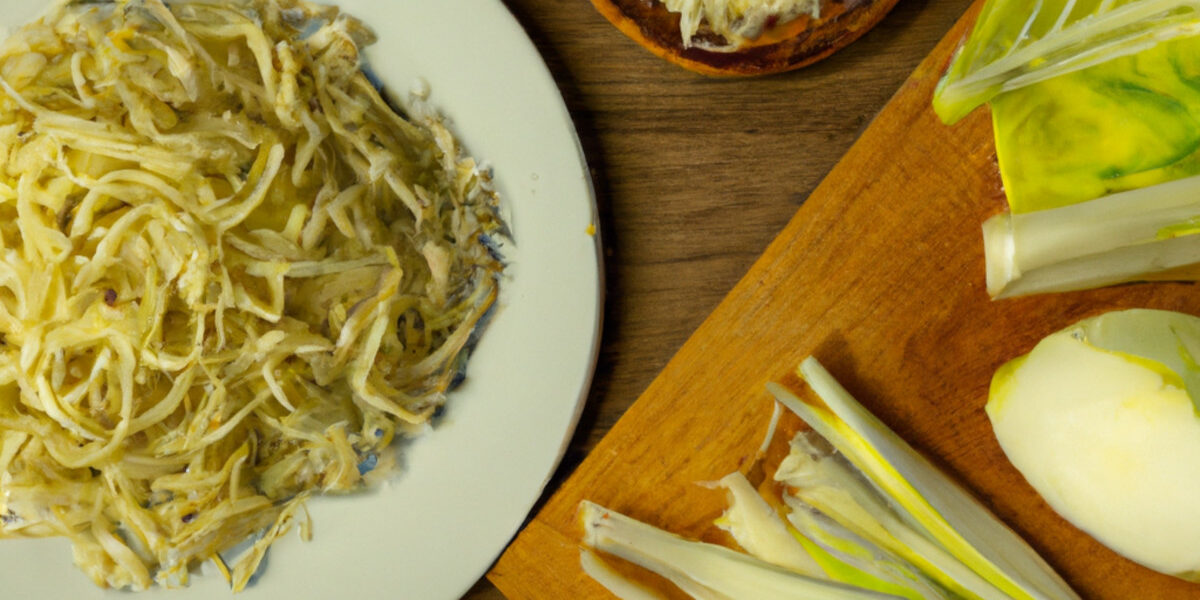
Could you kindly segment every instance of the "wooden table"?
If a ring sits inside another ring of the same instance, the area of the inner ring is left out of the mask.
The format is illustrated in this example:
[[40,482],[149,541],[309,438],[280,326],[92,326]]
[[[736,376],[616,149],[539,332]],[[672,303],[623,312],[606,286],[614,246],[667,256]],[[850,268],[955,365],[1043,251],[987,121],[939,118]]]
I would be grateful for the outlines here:
[[[875,30],[828,60],[800,71],[754,79],[713,79],[692,74],[655,57],[610,26],[586,0],[504,0],[537,45],[555,77],[573,117],[594,176],[605,249],[607,296],[602,346],[592,389],[576,434],[546,494],[550,494],[624,413],[703,319],[739,279],[920,61],[966,9],[970,0],[903,0]],[[497,599],[505,597],[484,578],[464,597],[471,600]]]

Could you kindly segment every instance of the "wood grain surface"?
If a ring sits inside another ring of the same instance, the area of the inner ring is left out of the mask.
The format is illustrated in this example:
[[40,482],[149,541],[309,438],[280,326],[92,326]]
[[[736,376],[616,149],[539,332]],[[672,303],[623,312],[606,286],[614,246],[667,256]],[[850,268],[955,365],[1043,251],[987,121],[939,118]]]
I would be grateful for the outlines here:
[[[928,108],[929,94],[965,24],[951,31],[968,0],[904,0],[875,30],[831,59],[799,71],[758,79],[711,79],[692,74],[654,57],[609,26],[585,0],[506,0],[546,58],[576,121],[597,184],[607,264],[608,303],[600,363],[580,427],[540,509],[469,598],[606,598],[578,569],[575,504],[585,497],[674,531],[705,539],[723,539],[710,522],[723,508],[722,496],[695,484],[743,467],[760,442],[772,406],[762,386],[813,353],[871,410],[963,483],[1028,540],[1087,598],[1183,598],[1198,589],[1124,561],[1055,516],[1004,459],[982,411],[991,372],[1003,361],[1027,350],[1042,336],[1088,314],[1126,305],[1200,311],[1194,285],[1158,284],[999,302],[986,299],[978,223],[1003,206],[986,112],[979,112],[953,128],[942,127]],[[896,97],[864,133],[864,128],[895,93]],[[904,80],[945,35],[934,54]]]

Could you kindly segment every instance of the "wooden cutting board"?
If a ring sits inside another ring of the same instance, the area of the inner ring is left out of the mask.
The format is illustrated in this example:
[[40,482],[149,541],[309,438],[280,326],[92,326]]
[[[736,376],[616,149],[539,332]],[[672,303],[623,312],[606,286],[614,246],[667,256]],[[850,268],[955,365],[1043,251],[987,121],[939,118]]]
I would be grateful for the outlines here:
[[[949,128],[940,123],[929,107],[934,85],[980,9],[978,1],[919,67],[748,272],[611,431],[524,528],[488,575],[508,598],[582,599],[610,597],[579,569],[577,503],[585,498],[690,538],[727,543],[729,539],[711,523],[726,507],[723,495],[699,484],[749,466],[767,430],[773,404],[763,385],[791,371],[806,355],[815,355],[864,405],[968,488],[1045,557],[1084,598],[1141,599],[1200,597],[1200,587],[1155,573],[1124,560],[1059,518],[1008,463],[993,436],[983,409],[992,372],[1008,359],[1028,351],[1040,338],[1086,316],[1123,307],[1163,308],[1200,314],[1200,289],[1191,284],[1150,284],[992,302],[985,293],[980,224],[1004,206],[986,109]],[[729,214],[730,227],[737,227],[737,214]]]

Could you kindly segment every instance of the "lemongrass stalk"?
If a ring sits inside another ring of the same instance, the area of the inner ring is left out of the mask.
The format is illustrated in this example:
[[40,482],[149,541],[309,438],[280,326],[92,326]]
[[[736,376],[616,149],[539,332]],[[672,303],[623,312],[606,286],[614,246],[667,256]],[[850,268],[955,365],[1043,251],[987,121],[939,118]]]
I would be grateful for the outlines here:
[[776,472],[776,478],[789,486],[791,496],[827,516],[859,537],[913,565],[957,596],[971,600],[1005,600],[1009,597],[920,531],[904,522],[882,495],[856,473],[851,465],[832,454],[818,452],[800,435],[793,442],[794,450]]
[[621,600],[664,600],[664,596],[639,583],[625,577],[593,552],[585,548],[580,548],[580,567],[590,577],[615,596]]
[[1200,232],[1200,175],[1116,194],[1068,206],[1019,214],[1003,213],[986,220],[983,231],[988,293],[995,298],[1095,288],[1125,282],[1155,280],[1200,280],[1200,236],[1193,235]]
[[757,492],[741,472],[732,472],[717,483],[726,490],[729,500],[728,508],[717,522],[718,526],[730,533],[741,548],[757,558],[801,574],[817,578],[825,578],[826,574],[795,537],[790,534],[784,522],[777,513]]
[[920,525],[928,536],[993,585],[1017,600],[1053,600],[1079,598],[1070,588],[1028,545],[969,494],[947,477],[856,401],[814,358],[810,357],[799,366],[798,374],[821,400],[804,399],[800,391],[780,384],[768,384],[769,389],[778,400],[801,417],[840,452],[891,501],[893,508],[907,515],[907,520]]
[[[718,522],[720,527],[730,533],[741,548],[755,557],[800,573],[828,579],[913,600],[936,600],[947,597],[912,579],[891,577],[883,578],[848,565],[803,536],[766,501],[740,472],[734,472],[719,480],[719,485],[728,491],[729,507]],[[819,563],[815,556],[821,556]]]
[[790,530],[824,569],[831,579],[914,600],[954,600],[955,596],[931,581],[909,563],[863,539],[797,498],[789,495],[784,497],[784,501],[791,510],[787,517]]
[[580,512],[585,532],[583,542],[586,547],[617,556],[664,576],[695,598],[726,598],[730,600],[803,600],[818,598],[825,600],[878,600],[898,597],[798,574],[748,555],[718,545],[688,540],[587,501],[581,501]]

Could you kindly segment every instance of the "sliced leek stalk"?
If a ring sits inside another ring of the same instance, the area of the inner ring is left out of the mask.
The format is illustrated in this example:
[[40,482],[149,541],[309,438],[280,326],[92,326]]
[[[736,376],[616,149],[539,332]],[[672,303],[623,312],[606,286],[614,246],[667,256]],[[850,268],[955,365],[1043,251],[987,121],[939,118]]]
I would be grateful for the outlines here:
[[[795,571],[913,600],[950,600],[951,596],[927,581],[906,563],[883,553],[875,546],[863,541],[848,530],[840,530],[841,538],[833,544],[844,548],[845,543],[856,544],[859,560],[853,560],[821,547],[816,540],[827,539],[827,535],[806,536],[790,524],[789,519],[811,515],[812,509],[807,506],[794,506],[785,519],[757,492],[741,472],[735,472],[721,479],[719,483],[729,494],[729,508],[717,524],[732,535],[740,547],[753,556]],[[785,472],[782,464],[776,480]],[[793,499],[785,496],[784,503]],[[802,520],[807,524],[814,521]]]
[[583,571],[620,600],[664,600],[664,596],[649,588],[625,577],[593,552],[585,548],[580,548],[580,564]]
[[1200,180],[1197,176],[1115,194],[1068,206],[1020,214],[1003,213],[987,220],[983,226],[987,286],[988,294],[995,298],[1086,289],[1133,281],[1200,279],[1200,236],[1193,235],[1200,232]]
[[786,524],[769,504],[758,493],[742,473],[734,472],[721,479],[718,484],[727,490],[729,498],[729,507],[717,524],[732,535],[740,547],[750,554],[768,562],[808,576],[824,578],[826,573],[805,547],[789,530]]
[[[731,534],[744,553],[717,545],[687,540],[585,500],[579,504],[584,531],[581,567],[609,590],[628,600],[647,598],[647,591],[617,574],[592,552],[608,553],[660,574],[694,599],[769,600],[776,598],[951,600],[1075,600],[1079,598],[1027,544],[854,400],[812,357],[801,364],[796,377],[767,387],[779,401],[814,428],[791,439],[791,451],[774,472],[775,488],[755,487],[738,471],[717,482],[728,492],[729,507],[716,524]],[[819,399],[801,389],[807,384]]]
[[794,442],[794,450],[775,477],[795,490],[786,500],[796,508],[812,507],[861,538],[914,566],[958,597],[974,599],[1007,600],[1008,596],[925,535],[923,531],[905,522],[902,516],[890,507],[888,501],[854,470],[853,466],[836,455],[818,452],[799,435]]
[[[1050,600],[1078,598],[1068,585],[1019,537],[976,500],[930,463],[855,400],[813,357],[802,362],[797,372],[801,380],[768,384],[768,388],[777,399],[803,419],[835,448],[890,500],[891,508],[931,542],[935,543],[1008,597],[1021,600]],[[804,393],[802,382],[807,384],[820,400]]]
[[584,546],[633,562],[663,576],[694,598],[733,600],[804,600],[818,598],[825,600],[873,600],[894,599],[898,597],[799,574],[719,545],[688,540],[587,501],[580,503],[580,516],[584,525]]
[[957,600],[951,593],[928,579],[916,567],[863,539],[794,496],[785,496],[784,500],[790,509],[787,518],[798,540],[812,540],[813,546],[806,546],[832,579],[903,597],[909,600]]

